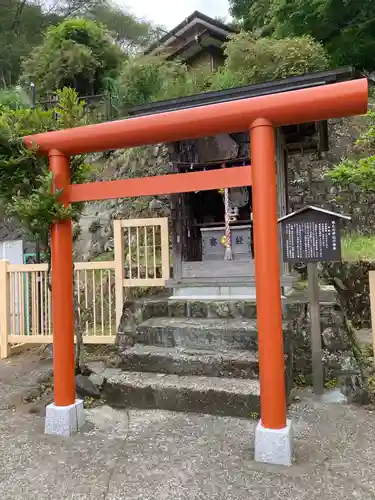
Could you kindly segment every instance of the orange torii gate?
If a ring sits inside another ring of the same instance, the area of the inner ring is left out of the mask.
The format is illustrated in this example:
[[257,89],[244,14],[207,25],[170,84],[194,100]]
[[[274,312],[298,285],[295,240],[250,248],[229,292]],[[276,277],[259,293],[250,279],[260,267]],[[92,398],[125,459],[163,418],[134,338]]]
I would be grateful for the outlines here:
[[[261,417],[256,434],[256,459],[272,463],[291,464],[291,429],[286,417],[286,408],[280,282],[278,231],[277,222],[275,151],[275,127],[366,113],[368,97],[367,79],[352,81],[204,106],[39,134],[24,138],[25,145],[30,148],[37,146],[41,154],[48,155],[55,187],[63,190],[62,201],[67,205],[71,203],[112,198],[167,194],[243,186],[252,184],[257,308],[261,401]],[[251,166],[210,171],[75,185],[70,184],[69,159],[71,155],[189,139],[229,132],[239,132],[250,128]],[[52,276],[55,403],[47,408],[46,433],[70,434],[79,428],[83,420],[83,403],[75,400],[72,257],[72,221],[61,221],[52,226]]]

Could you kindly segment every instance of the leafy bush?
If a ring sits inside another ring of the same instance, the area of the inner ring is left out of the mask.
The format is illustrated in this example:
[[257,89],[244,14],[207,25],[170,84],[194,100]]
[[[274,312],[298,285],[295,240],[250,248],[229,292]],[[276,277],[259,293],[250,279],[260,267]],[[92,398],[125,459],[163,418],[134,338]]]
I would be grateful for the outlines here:
[[373,191],[375,188],[375,155],[357,160],[346,159],[332,169],[328,174],[328,176],[334,185],[344,188],[349,188],[356,186],[365,191]]
[[126,56],[113,41],[105,29],[99,24],[93,21],[82,19],[69,19],[47,30],[42,44],[34,50],[32,54],[24,60],[22,82],[34,82],[40,94],[47,94],[64,87],[70,87],[76,89],[78,93],[82,95],[99,94],[104,88],[103,82],[105,78],[116,76],[120,65]]
[[344,159],[330,171],[327,175],[335,186],[342,188],[356,187],[364,192],[370,192],[375,191],[375,113],[372,108],[368,113],[369,124],[366,130],[360,136],[356,143],[357,146],[363,147],[365,156],[361,158],[348,158]]
[[[63,206],[57,199],[61,193],[52,191],[52,177],[49,171],[48,162],[45,156],[38,155],[36,150],[30,150],[24,147],[22,138],[26,135],[64,127],[81,125],[86,123],[83,102],[79,100],[75,90],[65,88],[58,92],[59,104],[53,109],[46,111],[39,109],[14,109],[6,106],[0,107],[0,198],[2,206],[6,213],[17,219],[27,235],[48,248],[48,238],[50,225],[56,220],[78,217],[82,208],[80,204],[68,209]],[[77,156],[71,160],[71,179],[73,183],[82,182],[87,179],[89,168],[83,156]]]
[[4,89],[0,90],[0,107],[19,108],[23,108],[30,107],[31,103],[30,96],[20,87],[13,87],[15,88]]
[[322,46],[310,37],[306,36],[280,39],[268,38],[254,38],[251,33],[241,32],[227,43],[225,50],[226,59],[224,67],[214,76],[213,87],[221,89],[237,85],[242,85],[267,81],[305,74],[309,72],[322,70],[328,67],[328,59]]
[[125,107],[171,98],[175,98],[192,94],[204,89],[206,82],[205,76],[202,72],[191,73],[186,65],[177,61],[167,61],[163,57],[153,56],[142,56],[137,58],[133,58],[123,64],[123,68],[117,82],[117,91]]

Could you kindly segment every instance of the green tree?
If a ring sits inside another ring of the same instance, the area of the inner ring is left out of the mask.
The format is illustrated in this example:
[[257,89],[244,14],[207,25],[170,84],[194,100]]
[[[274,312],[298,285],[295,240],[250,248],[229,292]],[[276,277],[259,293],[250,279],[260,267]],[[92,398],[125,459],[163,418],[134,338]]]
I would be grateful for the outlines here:
[[[53,109],[46,111],[40,109],[20,108],[0,106],[0,203],[3,213],[16,219],[27,237],[39,243],[46,251],[50,270],[50,230],[52,223],[61,220],[70,219],[77,220],[82,212],[83,204],[75,204],[70,207],[63,206],[59,199],[61,192],[53,189],[53,178],[49,170],[47,157],[39,155],[37,150],[26,149],[23,144],[23,136],[32,133],[77,126],[87,124],[87,117],[85,109],[85,104],[72,89],[65,88],[58,92],[58,105]],[[82,370],[83,364],[83,331],[88,311],[80,302],[76,291],[74,295],[75,333],[77,338],[76,349],[76,370]],[[72,157],[70,165],[71,183],[77,183],[86,182],[91,172],[82,155]]]
[[44,33],[48,27],[55,26],[66,19],[70,19],[78,16],[101,23],[107,30],[122,50],[134,52],[156,38],[159,30],[151,24],[136,18],[108,0],[48,0],[44,1],[28,0],[3,0],[0,4],[0,88],[12,86],[18,82],[21,69],[21,61],[33,52],[34,48],[40,45],[43,41]]
[[136,51],[143,47],[147,46],[154,38],[157,34],[157,28],[150,23],[145,21],[139,20],[134,16],[128,13],[115,4],[104,1],[97,3],[86,11],[86,17],[100,23],[105,26],[116,42],[125,52],[131,52]]
[[101,4],[104,0],[51,0],[46,6],[47,12],[54,12],[63,18],[73,17],[78,16],[84,16],[91,9]]
[[22,82],[35,82],[39,93],[44,94],[51,93],[60,88],[65,87],[72,87],[81,95],[97,94],[103,91],[106,78],[114,78],[121,63],[125,58],[124,54],[114,42],[105,28],[93,21],[82,19],[71,19],[63,22],[58,25],[47,30],[42,44],[34,49],[33,53],[24,60]]
[[372,55],[375,48],[375,14],[373,0],[364,0],[360,2],[356,0],[312,0],[308,2],[304,0],[230,0],[231,11],[235,18],[241,21],[246,29],[258,29],[261,34],[273,34],[278,37],[298,36],[307,34],[324,44],[334,66],[349,64],[370,71],[375,70],[375,63]]
[[27,55],[31,49],[42,41],[43,31],[57,20],[57,16],[43,12],[40,6],[20,0],[7,0],[0,3],[0,88],[9,87],[17,83],[19,77],[21,66],[21,59]]
[[[19,108],[0,106],[0,203],[3,211],[18,220],[26,235],[46,248],[49,248],[49,227],[55,221],[70,217],[77,218],[83,206],[74,204],[74,209],[64,207],[58,200],[59,192],[52,193],[52,180],[48,165],[48,160],[33,150],[26,149],[23,144],[23,136],[44,131],[86,124],[87,120],[83,104],[73,89],[64,89],[58,92],[59,104],[53,109],[46,111],[41,109]],[[89,169],[83,156],[77,156],[71,160],[71,175],[72,183],[84,182],[87,178]]]
[[272,12],[271,8],[277,0],[229,0],[231,14],[241,25],[245,30],[253,32],[257,34],[266,36],[271,35],[273,31],[271,26],[272,22]]

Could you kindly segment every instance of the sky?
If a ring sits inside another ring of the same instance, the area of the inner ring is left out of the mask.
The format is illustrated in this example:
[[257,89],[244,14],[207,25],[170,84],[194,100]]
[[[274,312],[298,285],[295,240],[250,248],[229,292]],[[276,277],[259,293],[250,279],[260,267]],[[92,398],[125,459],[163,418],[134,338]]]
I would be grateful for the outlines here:
[[198,10],[207,15],[213,17],[227,17],[229,20],[228,4],[228,0],[120,0],[116,1],[138,17],[143,18],[170,29],[176,26],[192,13],[193,11]]

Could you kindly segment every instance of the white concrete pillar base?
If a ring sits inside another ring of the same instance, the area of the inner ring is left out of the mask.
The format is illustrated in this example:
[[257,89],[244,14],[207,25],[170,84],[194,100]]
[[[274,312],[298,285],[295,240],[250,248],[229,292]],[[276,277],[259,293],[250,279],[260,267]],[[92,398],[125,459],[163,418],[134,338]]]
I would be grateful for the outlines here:
[[79,429],[83,426],[85,419],[84,409],[82,400],[76,400],[75,403],[69,406],[57,406],[53,403],[46,407],[45,428],[45,434],[49,434],[67,437],[79,431]]
[[288,419],[286,428],[280,429],[269,429],[262,426],[261,421],[257,424],[255,435],[255,461],[277,465],[291,466],[293,454],[292,429],[291,421]]

